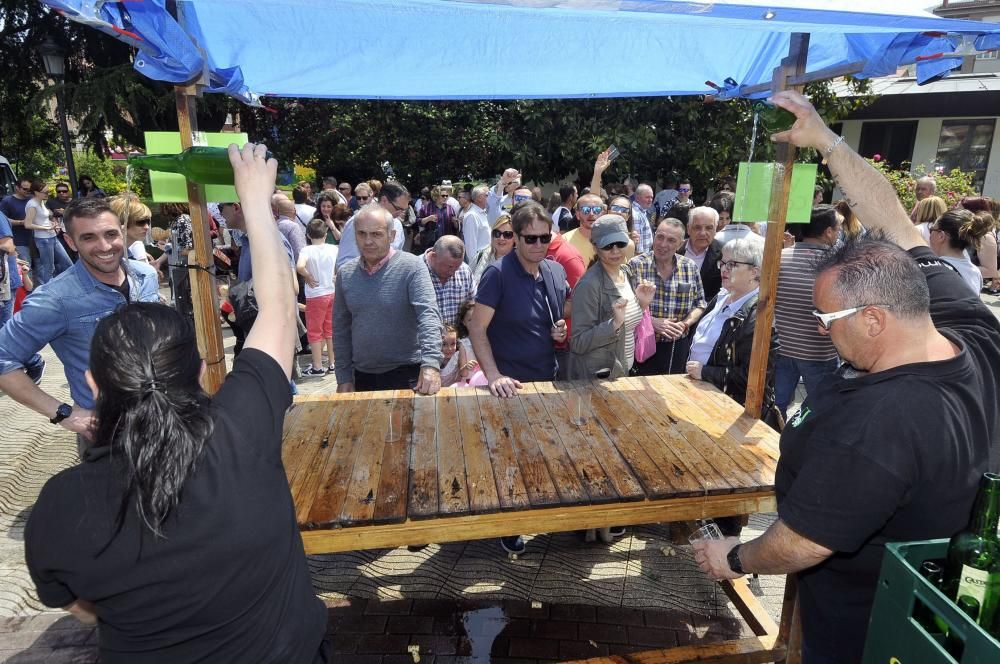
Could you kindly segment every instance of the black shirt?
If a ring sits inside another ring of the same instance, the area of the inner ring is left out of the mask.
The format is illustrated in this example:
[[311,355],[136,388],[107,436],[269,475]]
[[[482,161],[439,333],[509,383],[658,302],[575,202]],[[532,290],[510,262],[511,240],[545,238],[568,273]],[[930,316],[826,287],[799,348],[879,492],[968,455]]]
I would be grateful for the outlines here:
[[180,503],[164,524],[165,539],[155,539],[140,521],[133,506],[128,510],[122,530],[102,554],[101,550],[112,536],[121,490],[109,446],[89,449],[83,463],[58,474],[45,483],[25,530],[26,560],[40,599],[49,607],[64,607],[79,598],[93,602],[100,622],[99,643],[102,663],[261,662],[286,663],[312,662],[325,635],[326,610],[313,591],[281,457],[281,433],[284,414],[291,402],[289,384],[276,362],[261,351],[245,348],[212,404],[215,431],[205,446],[196,470],[184,487]]
[[931,292],[931,314],[937,329],[960,349],[958,356],[947,360],[911,364],[852,378],[831,376],[806,398],[798,414],[789,421],[781,437],[781,453],[775,481],[779,518],[797,533],[836,552],[828,560],[798,574],[805,663],[850,664],[860,662],[885,542],[949,537],[968,523],[979,479],[988,468],[991,451],[996,452],[998,381],[996,366],[1000,366],[1000,324],[954,271],[943,266],[925,246],[909,251],[922,265]]

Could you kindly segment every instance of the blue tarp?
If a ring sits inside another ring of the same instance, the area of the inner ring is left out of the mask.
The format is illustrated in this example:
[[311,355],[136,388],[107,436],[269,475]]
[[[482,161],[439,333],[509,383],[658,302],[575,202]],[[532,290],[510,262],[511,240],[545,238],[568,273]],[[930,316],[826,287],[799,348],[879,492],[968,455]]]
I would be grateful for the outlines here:
[[483,99],[603,97],[701,94],[714,92],[704,82],[736,81],[729,94],[742,95],[740,87],[769,82],[774,68],[787,53],[791,33],[810,33],[808,71],[863,61],[860,77],[884,76],[916,61],[919,80],[934,80],[961,65],[961,57],[953,55],[963,43],[984,50],[1000,47],[1000,24],[941,19],[900,0],[846,0],[835,2],[797,0],[694,2],[659,0],[228,0],[109,2],[96,0],[42,0],[46,4],[137,47],[136,70],[152,79],[181,84],[206,74],[210,92],[223,92],[253,104],[261,95],[371,99]]

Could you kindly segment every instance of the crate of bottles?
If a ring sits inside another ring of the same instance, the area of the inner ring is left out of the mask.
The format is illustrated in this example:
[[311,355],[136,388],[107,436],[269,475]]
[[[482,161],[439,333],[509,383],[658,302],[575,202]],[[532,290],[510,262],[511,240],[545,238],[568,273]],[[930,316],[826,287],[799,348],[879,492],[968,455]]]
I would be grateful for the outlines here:
[[887,544],[869,625],[863,660],[863,664],[1000,664],[1000,644],[929,581],[917,572],[923,561],[946,558],[949,540],[941,539],[919,542]]

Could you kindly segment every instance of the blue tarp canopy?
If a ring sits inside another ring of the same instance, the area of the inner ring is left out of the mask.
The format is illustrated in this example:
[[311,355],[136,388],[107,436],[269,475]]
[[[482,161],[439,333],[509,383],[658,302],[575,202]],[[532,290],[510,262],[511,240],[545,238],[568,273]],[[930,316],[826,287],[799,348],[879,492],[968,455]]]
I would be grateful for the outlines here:
[[93,26],[138,47],[135,70],[153,79],[179,84],[204,76],[209,91],[227,93],[252,104],[262,96],[376,99],[483,99],[603,97],[701,94],[714,92],[704,81],[733,82],[726,94],[747,96],[742,87],[769,82],[774,68],[788,52],[791,33],[809,33],[808,72],[859,62],[858,78],[893,74],[899,66],[916,62],[918,80],[933,80],[960,66],[962,53],[1000,47],[1000,24],[942,19],[913,6],[913,0],[798,0],[691,2],[666,0],[224,0],[113,2],[101,0],[42,0],[74,20]]

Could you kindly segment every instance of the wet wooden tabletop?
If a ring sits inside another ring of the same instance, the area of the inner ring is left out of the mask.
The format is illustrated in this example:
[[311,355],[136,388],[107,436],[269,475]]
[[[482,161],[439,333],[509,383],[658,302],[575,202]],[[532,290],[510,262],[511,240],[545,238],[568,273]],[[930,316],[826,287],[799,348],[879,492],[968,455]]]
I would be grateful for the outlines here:
[[709,384],[682,376],[655,376],[590,383],[528,383],[516,399],[497,399],[484,388],[446,388],[433,397],[417,396],[410,390],[299,396],[285,420],[283,459],[307,551],[318,552],[534,532],[645,522],[670,516],[688,518],[773,509],[773,486],[779,435],[762,423],[743,415],[743,408]]

